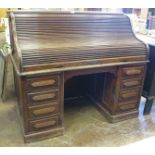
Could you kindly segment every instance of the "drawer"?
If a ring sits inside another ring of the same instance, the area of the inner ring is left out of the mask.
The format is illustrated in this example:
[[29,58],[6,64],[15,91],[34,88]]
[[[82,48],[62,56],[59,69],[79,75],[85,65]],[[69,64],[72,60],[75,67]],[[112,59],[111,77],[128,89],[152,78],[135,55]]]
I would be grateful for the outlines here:
[[121,89],[126,89],[130,88],[137,87],[141,86],[142,82],[142,80],[140,77],[139,79],[135,79],[123,80],[121,82]]
[[49,90],[54,88],[58,88],[59,84],[59,77],[58,75],[54,75],[52,76],[44,76],[38,77],[28,78],[26,81],[26,88],[27,92],[31,92],[43,90]]
[[42,104],[51,103],[53,101],[58,101],[59,99],[59,91],[43,91],[45,92],[32,93],[28,93],[27,96],[28,100],[28,104],[36,105],[37,104]]
[[60,106],[58,102],[56,102],[56,101],[51,104],[41,105],[28,107],[28,115],[29,119],[33,119],[34,117],[34,119],[42,117],[51,115],[55,114],[59,112],[59,106]]
[[140,89],[142,88],[133,88],[135,89],[130,89],[123,91],[121,91],[119,97],[119,101],[124,101],[134,99],[138,99],[140,96]]
[[58,127],[60,117],[59,119],[59,116],[54,116],[56,117],[51,117],[43,119],[41,119],[33,121],[29,121],[28,124],[28,128],[29,132],[32,132],[46,130],[51,129],[57,127]]
[[117,111],[121,112],[133,110],[138,108],[138,100],[129,100],[131,101],[121,102],[119,105],[119,110]]
[[142,76],[144,72],[144,66],[139,66],[135,67],[125,67],[121,69],[121,74],[123,78],[127,78],[136,77]]

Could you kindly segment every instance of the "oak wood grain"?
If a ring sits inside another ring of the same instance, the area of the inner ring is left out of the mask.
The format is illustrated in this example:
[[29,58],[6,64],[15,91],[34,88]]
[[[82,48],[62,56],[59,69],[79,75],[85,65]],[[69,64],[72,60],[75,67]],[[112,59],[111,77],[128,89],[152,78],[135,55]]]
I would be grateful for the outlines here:
[[43,122],[37,123],[36,122],[33,126],[38,129],[46,127],[52,126],[56,124],[56,120],[52,120],[52,121]]
[[140,85],[141,81],[139,80],[134,80],[136,81],[132,80],[134,81],[127,81],[123,83],[123,86],[127,87],[136,86]]
[[[11,57],[15,70],[15,81],[17,89],[18,101],[21,111],[20,115],[23,125],[24,137],[35,140],[45,135],[49,137],[49,133],[55,135],[60,128],[62,133],[64,125],[64,111],[65,83],[75,76],[85,76],[89,75],[84,82],[79,83],[79,87],[88,89],[87,93],[93,92],[90,96],[95,100],[97,100],[102,113],[109,117],[114,122],[129,119],[127,118],[135,117],[138,113],[138,107],[140,99],[146,67],[149,55],[147,46],[141,41],[136,38],[133,32],[129,18],[125,15],[121,14],[85,13],[55,12],[45,11],[46,12],[30,11],[12,11],[8,14],[10,25],[10,35],[13,52]],[[72,87],[73,90],[78,91],[76,87]]]
[[[20,48],[21,54],[21,63],[22,71],[25,70],[25,71],[30,70],[35,66],[36,70],[45,69],[43,68],[37,68],[37,66],[43,65],[47,67],[49,65],[53,68],[59,68],[66,67],[66,63],[70,62],[74,62],[74,66],[79,65],[83,65],[82,62],[90,63],[86,61],[92,61],[93,65],[98,64],[98,60],[101,59],[115,58],[120,60],[120,62],[128,61],[130,60],[121,60],[121,57],[125,56],[127,58],[131,56],[146,56],[142,61],[148,60],[148,54],[146,45],[137,39],[132,32],[132,28],[128,17],[122,14],[115,14],[93,13],[79,13],[53,12],[24,12],[20,12],[11,12],[9,17],[14,19],[14,23],[13,28],[16,32],[17,42]],[[18,53],[18,48],[16,52]]]
[[46,94],[36,95],[32,97],[33,102],[34,101],[38,101],[50,99],[52,99],[57,95],[54,93],[48,93]]
[[31,86],[32,84],[32,87],[37,87],[46,86],[53,85],[56,81],[52,79],[48,80],[46,80],[42,81],[32,82]]
[[56,108],[53,106],[51,107],[45,108],[37,110],[35,110],[34,109],[33,114],[37,116],[39,115],[46,114],[54,112]]

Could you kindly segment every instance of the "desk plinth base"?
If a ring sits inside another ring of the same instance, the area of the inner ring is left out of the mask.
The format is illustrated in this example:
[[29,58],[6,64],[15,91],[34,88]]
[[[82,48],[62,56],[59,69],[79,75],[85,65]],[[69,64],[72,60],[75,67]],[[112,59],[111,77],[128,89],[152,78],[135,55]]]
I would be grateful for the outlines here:
[[129,119],[138,117],[139,112],[137,111],[139,110],[127,111],[129,112],[119,113],[114,115],[110,114],[108,110],[107,111],[106,107],[102,106],[98,101],[93,98],[94,97],[89,96],[89,98],[92,102],[94,106],[95,104],[95,107],[99,110],[101,114],[105,116],[108,121],[108,122],[113,123],[115,123]]
[[29,143],[30,142],[39,141],[37,140],[42,140],[55,137],[63,135],[64,131],[64,128],[60,127],[62,128],[58,128],[51,130],[39,132],[26,135],[24,135],[24,142]]
[[139,114],[138,110],[136,110],[128,112],[117,114],[114,115],[110,114],[106,108],[98,104],[95,105],[99,107],[98,108],[101,112],[107,119],[110,123],[114,123],[122,121],[129,119],[138,117],[138,112]]

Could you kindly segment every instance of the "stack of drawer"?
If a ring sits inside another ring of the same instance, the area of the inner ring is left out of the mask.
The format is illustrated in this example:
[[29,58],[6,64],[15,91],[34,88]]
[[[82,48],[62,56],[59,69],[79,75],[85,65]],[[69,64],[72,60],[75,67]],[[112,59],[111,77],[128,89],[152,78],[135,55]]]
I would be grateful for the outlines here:
[[133,110],[136,109],[134,110],[138,109],[139,104],[140,100],[143,83],[144,77],[145,67],[143,66],[135,66],[133,67],[125,67],[121,68],[120,73],[121,74],[119,82],[120,82],[120,88],[118,96],[118,107],[117,109],[119,113],[122,112]]
[[26,78],[26,81],[24,85],[26,90],[25,93],[26,98],[25,111],[26,133],[30,134],[37,133],[44,131],[54,130],[59,128],[62,127],[62,117],[61,96],[61,76],[59,75],[48,75],[46,76],[42,76]]

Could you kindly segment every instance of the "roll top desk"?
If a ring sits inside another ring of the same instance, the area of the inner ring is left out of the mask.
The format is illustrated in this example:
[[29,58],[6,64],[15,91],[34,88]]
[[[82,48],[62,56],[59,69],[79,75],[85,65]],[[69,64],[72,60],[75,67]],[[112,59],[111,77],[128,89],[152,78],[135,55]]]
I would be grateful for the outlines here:
[[28,142],[55,136],[62,135],[64,128],[64,99],[71,96],[69,92],[87,96],[98,108],[103,115],[107,118],[109,122],[117,122],[138,116],[138,108],[142,91],[146,68],[149,55],[147,47],[144,43],[140,41],[134,36],[129,18],[122,14],[85,13],[56,12],[18,11],[14,11],[8,13],[9,19],[10,35],[12,52],[11,56],[14,68],[14,76],[18,102],[19,115],[23,129],[24,140]]

